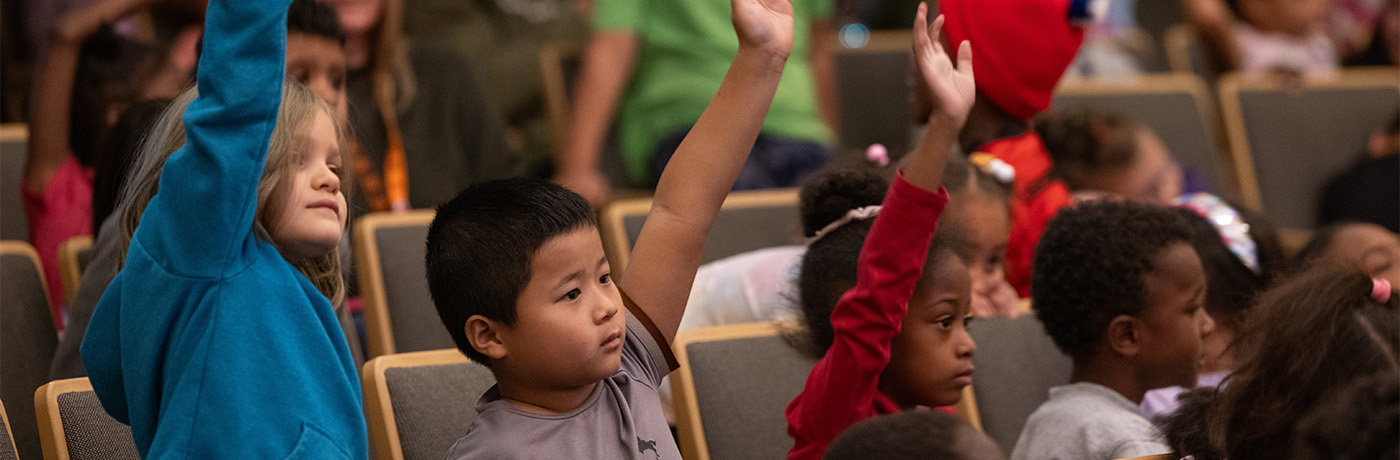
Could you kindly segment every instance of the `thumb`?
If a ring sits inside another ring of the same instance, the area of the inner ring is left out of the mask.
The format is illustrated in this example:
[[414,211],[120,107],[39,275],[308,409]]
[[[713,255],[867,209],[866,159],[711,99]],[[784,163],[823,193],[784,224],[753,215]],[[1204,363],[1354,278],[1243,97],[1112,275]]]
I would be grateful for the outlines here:
[[972,57],[973,53],[970,41],[964,39],[960,44],[958,51],[957,58],[958,63],[957,68],[958,72],[963,73],[971,77],[973,74]]

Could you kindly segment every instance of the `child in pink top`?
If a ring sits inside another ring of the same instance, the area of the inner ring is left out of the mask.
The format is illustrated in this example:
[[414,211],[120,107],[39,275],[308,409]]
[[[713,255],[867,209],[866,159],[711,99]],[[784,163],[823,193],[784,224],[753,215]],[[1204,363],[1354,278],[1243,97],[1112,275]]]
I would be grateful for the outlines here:
[[108,24],[150,4],[156,0],[103,0],[67,13],[53,25],[51,42],[36,73],[22,186],[31,243],[40,254],[52,302],[55,322],[59,330],[63,330],[61,308],[65,300],[58,274],[57,246],[70,238],[91,233],[93,170],[107,129],[128,104],[142,99],[179,94],[186,82],[180,82],[177,88],[167,79],[154,76],[164,73],[167,62],[154,47],[116,35]]

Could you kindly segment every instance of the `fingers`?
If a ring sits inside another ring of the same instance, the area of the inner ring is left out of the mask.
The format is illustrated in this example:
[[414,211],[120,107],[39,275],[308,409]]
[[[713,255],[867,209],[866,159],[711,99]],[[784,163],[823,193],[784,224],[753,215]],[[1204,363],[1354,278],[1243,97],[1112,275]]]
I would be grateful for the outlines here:
[[957,71],[971,77],[973,76],[972,55],[973,54],[971,45],[969,40],[963,40],[959,46],[957,58]]

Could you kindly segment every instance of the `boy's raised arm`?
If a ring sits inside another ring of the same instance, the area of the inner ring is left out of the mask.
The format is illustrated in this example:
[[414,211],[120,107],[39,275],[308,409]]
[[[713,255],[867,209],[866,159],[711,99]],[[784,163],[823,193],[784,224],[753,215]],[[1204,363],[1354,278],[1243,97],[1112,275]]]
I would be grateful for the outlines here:
[[731,0],[732,20],[739,39],[739,50],[716,95],[679,147],[661,176],[651,210],[632,253],[632,260],[618,282],[658,328],[668,343],[673,339],[678,328],[695,274],[699,266],[705,237],[713,220],[739,173],[756,139],[776,90],[793,41],[793,12],[790,0]]

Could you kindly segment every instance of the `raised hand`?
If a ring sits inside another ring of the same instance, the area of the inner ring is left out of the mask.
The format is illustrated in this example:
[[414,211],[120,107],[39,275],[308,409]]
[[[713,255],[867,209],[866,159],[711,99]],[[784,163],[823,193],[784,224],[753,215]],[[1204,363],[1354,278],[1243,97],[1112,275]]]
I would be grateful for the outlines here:
[[793,10],[790,0],[731,0],[732,22],[737,33],[741,48],[750,47],[772,53],[785,59],[791,52],[793,42],[794,26]]
[[972,52],[970,42],[965,40],[958,46],[957,67],[952,61],[939,39],[944,19],[940,14],[931,25],[927,24],[927,3],[920,3],[913,28],[913,50],[921,84],[931,97],[930,128],[934,127],[934,122],[946,123],[956,131],[961,129],[975,100],[975,83],[972,64]]

